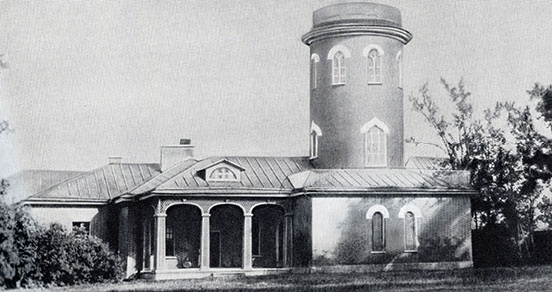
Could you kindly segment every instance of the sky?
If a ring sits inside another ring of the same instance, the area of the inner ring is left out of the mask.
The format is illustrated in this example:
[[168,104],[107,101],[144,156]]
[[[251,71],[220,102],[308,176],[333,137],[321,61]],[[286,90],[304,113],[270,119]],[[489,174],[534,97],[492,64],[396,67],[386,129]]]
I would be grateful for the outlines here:
[[[89,170],[108,163],[108,156],[122,156],[124,162],[159,162],[160,145],[177,144],[180,138],[191,138],[198,158],[215,155],[250,155],[307,156],[309,147],[309,48],[299,40],[312,27],[312,11],[325,6],[349,1],[323,0],[300,1],[240,0],[225,1],[203,0],[181,1],[0,1],[0,54],[9,67],[0,70],[0,119],[7,119],[14,131],[0,137],[0,177],[25,169]],[[552,84],[552,7],[550,1],[420,1],[390,0],[374,2],[395,6],[402,11],[403,27],[415,36],[403,51],[405,100],[428,81],[431,90],[446,109],[446,102],[439,81],[441,77],[454,84],[463,77],[477,111],[489,107],[498,101],[527,102],[526,91],[536,82]],[[434,140],[434,134],[405,101],[405,137]],[[435,150],[408,145],[407,156],[433,154]]]

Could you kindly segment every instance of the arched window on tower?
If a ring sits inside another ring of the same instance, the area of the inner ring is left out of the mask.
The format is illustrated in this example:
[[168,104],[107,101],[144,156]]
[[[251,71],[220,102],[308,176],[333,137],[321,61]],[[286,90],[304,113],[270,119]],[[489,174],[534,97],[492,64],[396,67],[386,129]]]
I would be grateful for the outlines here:
[[332,62],[332,84],[334,85],[338,85],[345,84],[346,82],[346,75],[345,56],[343,52],[339,51],[338,50],[333,57]]
[[322,132],[319,126],[314,123],[314,121],[313,120],[311,124],[310,139],[310,157],[311,159],[319,157],[318,156],[318,151],[319,137],[322,136]]
[[318,64],[320,60],[319,56],[316,54],[312,54],[311,59],[311,89],[313,90],[317,88],[318,84],[317,85],[318,81]]
[[367,58],[368,70],[368,83],[371,84],[381,84],[382,82],[381,67],[381,57],[377,49],[374,48],[369,51]]
[[382,122],[379,119],[375,118],[369,122],[364,125],[361,129],[361,131],[364,135],[365,167],[383,167],[387,166],[387,135],[389,131],[388,127]]
[[384,218],[382,213],[380,212],[375,212],[372,216],[372,252],[381,252],[385,251],[385,239],[384,222]]

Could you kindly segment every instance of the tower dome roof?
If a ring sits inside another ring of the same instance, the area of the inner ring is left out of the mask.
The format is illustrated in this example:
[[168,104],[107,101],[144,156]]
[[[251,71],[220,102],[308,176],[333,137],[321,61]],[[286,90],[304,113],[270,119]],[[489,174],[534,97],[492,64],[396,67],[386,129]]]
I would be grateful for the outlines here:
[[308,45],[318,40],[338,36],[369,35],[375,35],[388,37],[396,39],[405,44],[411,40],[412,36],[410,33],[402,28],[401,14],[399,9],[391,6],[381,4],[364,2],[355,2],[332,5],[316,10],[313,14],[313,29],[302,37],[302,41]]
[[371,25],[382,25],[393,26],[401,28],[401,16],[400,12],[397,8],[390,6],[381,4],[361,2],[356,3],[347,3],[332,5],[316,10],[313,14],[313,27],[317,27],[339,23],[359,23]]

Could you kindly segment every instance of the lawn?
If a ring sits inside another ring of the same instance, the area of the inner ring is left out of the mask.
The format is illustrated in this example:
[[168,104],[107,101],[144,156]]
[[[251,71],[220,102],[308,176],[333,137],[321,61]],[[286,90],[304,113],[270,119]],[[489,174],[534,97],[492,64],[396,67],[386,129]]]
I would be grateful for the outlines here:
[[429,271],[391,272],[364,274],[289,274],[273,276],[210,278],[198,280],[173,280],[156,282],[139,280],[114,284],[101,284],[54,288],[55,291],[195,291],[279,291],[283,290],[304,291],[366,291],[370,290],[383,291],[460,291],[464,290],[501,291],[543,291],[552,289],[552,266],[538,266],[534,267],[483,269],[448,271]]

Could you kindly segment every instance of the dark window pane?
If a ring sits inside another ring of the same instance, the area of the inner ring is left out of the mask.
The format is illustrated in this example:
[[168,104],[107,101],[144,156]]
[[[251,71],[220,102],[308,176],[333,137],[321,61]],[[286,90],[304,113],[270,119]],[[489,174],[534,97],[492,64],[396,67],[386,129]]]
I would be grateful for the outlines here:
[[380,212],[376,212],[372,217],[372,250],[375,251],[384,251],[385,246],[384,237],[384,223],[382,214]]

